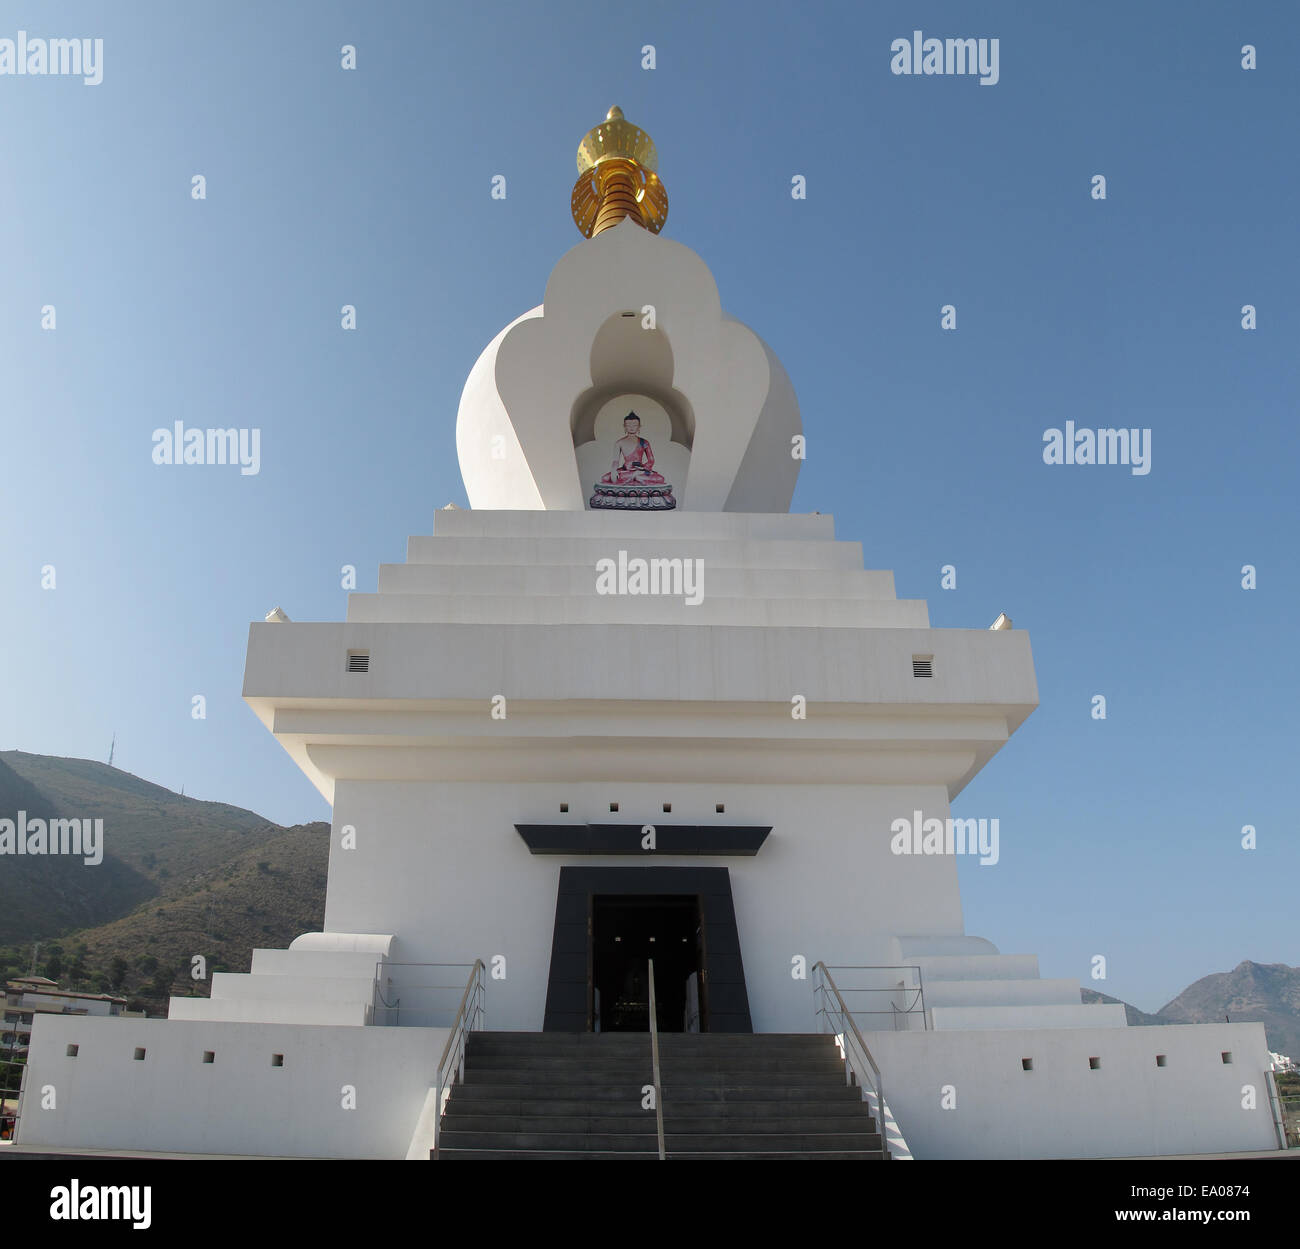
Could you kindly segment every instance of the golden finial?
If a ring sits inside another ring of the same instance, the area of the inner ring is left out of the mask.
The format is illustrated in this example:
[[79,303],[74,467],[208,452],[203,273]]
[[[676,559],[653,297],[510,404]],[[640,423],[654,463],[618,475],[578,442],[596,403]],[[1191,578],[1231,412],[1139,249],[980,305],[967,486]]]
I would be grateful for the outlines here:
[[572,216],[580,231],[589,238],[629,217],[652,233],[658,233],[666,219],[669,204],[666,190],[657,175],[657,155],[651,137],[638,127],[626,121],[620,108],[614,105],[608,111],[605,121],[590,130],[579,145],[577,159],[579,175],[571,197]]

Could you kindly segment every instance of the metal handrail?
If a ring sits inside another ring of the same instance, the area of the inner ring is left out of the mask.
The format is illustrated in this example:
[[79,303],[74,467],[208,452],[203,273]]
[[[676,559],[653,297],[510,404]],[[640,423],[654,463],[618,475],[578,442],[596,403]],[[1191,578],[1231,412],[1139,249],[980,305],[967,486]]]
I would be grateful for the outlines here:
[[[846,1057],[850,1036],[874,1077],[872,1088],[878,1103],[878,1129],[884,1143],[886,1106],[880,1070],[869,1050],[834,980],[824,962],[818,961],[813,968],[820,978],[819,988],[823,997],[823,1008],[817,1012],[823,1016],[828,1026],[831,1026],[831,1012],[826,1002],[826,992],[827,986],[838,1004],[840,1017],[845,1026],[834,1031],[845,1038]],[[855,1065],[850,1058],[846,1065],[846,1081],[855,1073],[861,1077],[864,1073],[860,1070],[855,1070]],[[884,1156],[889,1156],[887,1148]]]
[[[398,968],[443,969],[465,970],[473,966],[466,963],[416,963],[382,960],[377,963],[373,984],[372,1007],[369,1022],[391,1026],[399,1026],[402,1021],[402,1011],[407,1010],[410,1019],[410,1009],[402,1006],[402,996],[396,996],[390,1001],[386,993],[393,988],[393,978],[383,973]],[[401,984],[402,993],[435,993],[454,990],[463,987],[459,979],[453,984]],[[422,1024],[418,1026],[441,1026],[437,1024]],[[380,1016],[381,1008],[385,1014],[381,1022]]]
[[[900,1009],[893,1001],[889,1003],[889,1015],[893,1030],[898,1031],[898,1018],[919,1014],[922,1021],[922,1030],[929,1030],[930,1024],[925,1004],[922,968],[914,964],[898,965],[836,965],[833,970],[839,972],[875,971],[892,972],[903,972],[914,976],[916,983],[862,988],[846,987],[839,992],[842,997],[858,994],[903,994],[906,1004]],[[855,1014],[886,1015],[885,1010],[856,1010]],[[908,1004],[905,998],[909,993],[914,995]]]
[[[437,1155],[442,1115],[456,1077],[463,1082],[465,1049],[469,1031],[481,1029],[484,1016],[483,1002],[485,965],[481,959],[475,959],[459,1006],[437,1067],[436,1080],[436,1099],[433,1135],[433,1153]],[[449,1057],[452,1077],[448,1078]]]
[[652,1074],[655,1103],[658,1155],[660,1160],[666,1159],[662,1106],[662,1091],[655,995],[655,985],[653,959],[648,961],[649,969],[649,1024],[652,1052]]

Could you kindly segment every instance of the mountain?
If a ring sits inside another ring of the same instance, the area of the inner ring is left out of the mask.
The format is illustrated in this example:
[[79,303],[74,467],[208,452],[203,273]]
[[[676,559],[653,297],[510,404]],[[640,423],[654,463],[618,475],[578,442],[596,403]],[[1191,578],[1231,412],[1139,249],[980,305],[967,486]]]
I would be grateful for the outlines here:
[[1270,1050],[1300,1058],[1300,969],[1283,964],[1264,964],[1244,960],[1229,972],[1211,974],[1195,982],[1160,1010],[1157,1015],[1165,1022],[1218,1022],[1227,1017],[1233,1022],[1259,1021],[1265,1025]]
[[[103,862],[89,868],[81,859],[58,856],[3,855],[0,859],[0,942],[48,938],[75,926],[105,922],[157,893],[157,883],[114,850],[117,832],[110,838],[106,819]],[[75,817],[75,799],[69,799],[65,811],[58,786],[50,794],[36,786],[26,768],[19,772],[9,760],[52,762],[10,752],[0,754],[0,817],[17,821],[21,811],[30,819],[48,820],[61,816]],[[49,770],[39,766],[31,770],[44,776]]]
[[1146,1013],[1126,1002],[1084,987],[1081,991],[1081,997],[1084,1004],[1100,1003],[1124,1005],[1128,1026],[1162,1025],[1177,1021]]
[[[88,974],[110,974],[114,958],[121,958],[128,968],[123,984],[112,991],[147,1001],[151,1013],[162,1013],[170,994],[207,995],[212,971],[248,972],[255,947],[285,948],[298,934],[323,928],[329,837],[329,825],[319,822],[277,830],[277,836],[190,880],[188,889],[165,893],[108,924],[71,933],[60,942],[67,952],[85,944]],[[199,981],[190,974],[193,956],[202,955],[208,975]]]
[[[0,751],[0,817],[103,819],[103,862],[88,866],[81,857],[4,855],[0,860],[0,972],[28,969],[33,942],[42,942],[38,966],[50,974],[49,958],[68,986],[139,997],[160,1013],[173,980],[177,992],[207,989],[187,975],[192,955],[202,954],[211,970],[247,970],[254,946],[284,946],[298,934],[322,927],[329,826],[321,822],[285,829],[252,812],[233,806],[184,797],[133,775],[93,761],[51,757]],[[114,958],[126,964],[114,974]]]
[[1084,1003],[1102,1002],[1123,1004],[1129,1026],[1222,1022],[1259,1022],[1264,1024],[1269,1050],[1300,1059],[1300,969],[1283,964],[1261,964],[1245,960],[1230,972],[1212,974],[1197,981],[1155,1014],[1148,1014],[1121,1000],[1084,988],[1080,992]]

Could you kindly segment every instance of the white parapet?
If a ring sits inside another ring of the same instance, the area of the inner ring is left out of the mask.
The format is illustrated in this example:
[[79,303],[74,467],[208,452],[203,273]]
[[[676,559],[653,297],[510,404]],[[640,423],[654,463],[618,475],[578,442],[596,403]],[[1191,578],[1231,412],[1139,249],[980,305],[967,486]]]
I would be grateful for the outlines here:
[[169,1004],[168,1021],[178,1020],[299,1025],[320,1025],[362,1027],[368,1023],[369,1003],[288,999],[269,1000],[263,997],[248,996],[241,998],[172,997]]
[[[595,568],[589,563],[542,566],[513,562],[486,565],[390,564],[380,565],[377,586],[379,596],[408,594],[465,597],[504,595],[531,598],[554,595],[594,595],[596,591]],[[706,566],[707,592],[726,597],[741,597],[756,594],[769,598],[831,598],[891,600],[897,596],[892,571],[849,569],[789,568],[755,570],[750,568]]]
[[1000,1006],[1055,1005],[1078,1006],[1081,1002],[1079,981],[1073,979],[1025,979],[952,980],[928,980],[923,984],[926,1008]]
[[[636,618],[639,622],[693,626],[736,625],[756,627],[929,628],[928,608],[925,601],[863,598],[725,597],[710,583],[694,602],[683,596],[647,597],[636,602]],[[348,623],[452,623],[601,625],[627,623],[630,600],[617,596],[597,596],[590,585],[590,593],[581,595],[509,596],[464,596],[420,594],[351,594],[348,606]],[[586,576],[594,587],[594,574],[587,568]]]
[[[447,1028],[373,1028],[271,1023],[40,1016],[35,1020],[18,1141],[26,1146],[327,1158],[405,1158],[448,1035]],[[38,1091],[47,1084],[57,1088],[57,1109],[43,1109]]]
[[1267,1091],[1267,1050],[1261,1023],[1095,1028],[973,1030],[863,1033],[865,1040],[881,1070],[887,1099],[914,1156],[920,1158],[1104,1158],[1268,1150],[1279,1148]]
[[374,977],[335,977],[225,973],[215,973],[212,979],[211,998],[277,1000],[370,1003],[373,997]]
[[384,960],[369,952],[332,951],[294,948],[287,949],[254,949],[250,970],[256,975],[318,977],[374,978],[377,969]]
[[1084,1004],[1077,1001],[1078,990],[1076,985],[1075,993],[1076,1001],[1070,1004],[991,1004],[965,1006],[938,1006],[929,1011],[933,1028],[937,1030],[1008,1029],[1123,1028],[1127,1026],[1125,1009],[1119,1004]]

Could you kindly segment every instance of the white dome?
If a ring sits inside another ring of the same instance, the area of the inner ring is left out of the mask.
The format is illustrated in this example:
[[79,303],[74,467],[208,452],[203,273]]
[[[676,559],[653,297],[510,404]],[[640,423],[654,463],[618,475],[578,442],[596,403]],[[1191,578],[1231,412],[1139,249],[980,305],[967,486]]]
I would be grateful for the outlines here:
[[655,413],[654,464],[670,480],[678,508],[711,511],[788,512],[800,463],[791,453],[793,438],[802,428],[791,382],[776,356],[754,332],[722,311],[715,282],[703,261],[686,246],[649,233],[629,220],[571,248],[550,274],[543,305],[523,314],[494,338],[475,363],[463,391],[457,420],[457,449],[463,479],[472,508],[583,510],[592,491],[593,464],[610,465],[609,416],[602,417],[598,447],[595,416],[621,398]]

